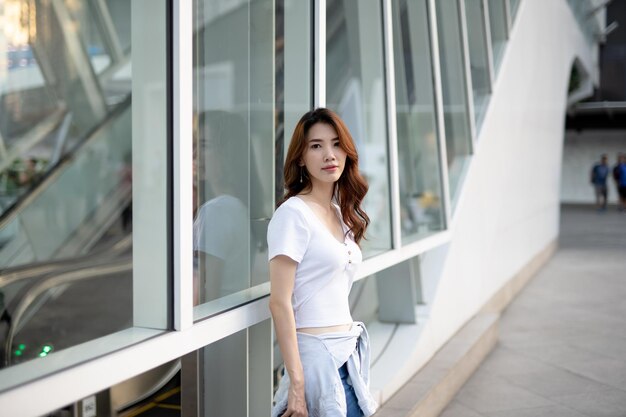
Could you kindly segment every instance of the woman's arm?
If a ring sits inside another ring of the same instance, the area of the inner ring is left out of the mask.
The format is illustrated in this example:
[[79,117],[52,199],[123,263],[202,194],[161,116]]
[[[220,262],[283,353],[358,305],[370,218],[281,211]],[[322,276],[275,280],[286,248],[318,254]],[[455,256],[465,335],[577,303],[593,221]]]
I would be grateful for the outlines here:
[[297,340],[294,314],[291,300],[295,281],[297,262],[284,255],[280,255],[273,258],[269,263],[271,287],[269,305],[274,322],[279,346],[290,381],[287,410],[282,416],[304,417],[308,416],[305,399],[304,386],[304,376],[299,354]]

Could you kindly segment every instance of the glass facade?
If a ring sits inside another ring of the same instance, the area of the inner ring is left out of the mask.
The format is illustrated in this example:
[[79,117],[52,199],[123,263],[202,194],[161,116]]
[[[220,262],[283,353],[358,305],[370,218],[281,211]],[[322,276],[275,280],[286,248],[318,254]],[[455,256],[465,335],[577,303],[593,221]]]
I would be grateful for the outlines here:
[[489,19],[492,51],[493,56],[494,68],[496,73],[499,68],[503,53],[505,49],[507,38],[507,21],[505,0],[488,0]]
[[445,125],[446,149],[450,194],[453,198],[456,194],[464,169],[471,153],[471,147],[472,141],[470,113],[468,109],[468,92],[465,68],[469,66],[465,58],[462,33],[462,23],[458,1],[440,1],[436,3],[440,62],[442,85],[442,97]]
[[309,71],[309,38],[300,34],[297,40],[292,40],[296,27],[307,27],[310,17],[310,9],[271,0],[243,1],[234,4],[197,0],[194,4],[194,158],[194,305],[210,302],[228,296],[232,303],[241,303],[241,298],[233,295],[268,281],[266,242],[266,229],[276,200],[282,193],[282,158],[286,150],[285,139],[290,136],[296,121],[293,114],[299,110],[305,112],[310,106],[310,90],[306,77],[295,80],[294,74]]
[[[0,397],[43,376],[66,374],[69,389],[85,382],[71,373],[98,357],[111,366],[120,385],[99,387],[95,398],[109,400],[112,415],[130,412],[152,395],[181,410],[183,415],[267,415],[281,366],[266,302],[269,291],[266,238],[267,225],[283,192],[283,163],[292,132],[301,115],[317,105],[337,110],[351,130],[359,152],[361,169],[370,186],[363,206],[372,220],[363,247],[366,260],[349,299],[354,319],[392,323],[409,322],[420,294],[414,281],[416,266],[406,260],[446,242],[449,194],[456,194],[471,151],[473,117],[481,119],[491,90],[485,0],[338,0],[314,1],[272,0],[51,0],[5,0],[0,3],[0,353]],[[177,213],[174,199],[185,167],[189,168],[187,209]],[[489,3],[491,20],[503,9],[503,1]],[[188,61],[179,48],[190,44]],[[190,91],[175,90],[187,80]],[[175,251],[189,243],[185,255]],[[326,64],[318,68],[314,55]]]
[[520,4],[521,0],[507,0],[509,1],[509,5],[511,17],[511,21],[513,22],[514,21],[516,16],[519,9]]
[[427,1],[418,1],[394,0],[392,4],[395,79],[396,111],[400,199],[402,242],[414,241],[421,236],[443,229],[445,225],[440,159],[440,155],[435,103],[436,99],[435,94],[428,16]]
[[[134,327],[167,328],[170,312],[167,300],[168,284],[167,227],[167,140],[167,12],[165,0],[152,2],[113,0],[103,2],[75,1],[39,2],[13,0],[0,5],[0,189],[0,312],[3,330],[0,337],[1,367],[7,367],[39,358]],[[147,209],[146,214],[134,222],[133,210]],[[117,25],[111,25],[111,9],[116,9]],[[131,20],[131,8],[133,16],[147,16],[155,20]],[[146,258],[156,256],[162,261],[146,263]],[[151,305],[151,297],[159,297],[159,304]],[[137,44],[134,63],[130,53]]]
[[337,111],[349,128],[358,149],[360,169],[369,183],[369,191],[362,205],[372,220],[367,232],[367,240],[363,243],[365,257],[391,249],[391,227],[389,191],[387,124],[385,108],[385,85],[381,3],[377,0],[328,0],[327,5],[326,63],[327,85],[326,93],[328,107]]
[[482,0],[465,0],[465,11],[467,22],[467,33],[469,50],[472,87],[473,91],[474,115],[477,127],[480,127],[488,102],[491,91],[491,71],[488,48],[487,38],[485,4]]

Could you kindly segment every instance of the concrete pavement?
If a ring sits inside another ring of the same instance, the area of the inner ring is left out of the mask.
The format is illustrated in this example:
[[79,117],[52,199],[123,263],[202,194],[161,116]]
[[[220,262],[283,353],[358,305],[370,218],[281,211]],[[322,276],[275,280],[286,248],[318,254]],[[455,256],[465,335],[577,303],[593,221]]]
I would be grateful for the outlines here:
[[561,213],[561,232],[559,249],[554,256],[503,313],[500,323],[500,336],[496,347],[442,413],[440,417],[594,417],[599,416],[626,417],[626,214],[618,213],[615,208],[600,213],[589,207],[564,206]]

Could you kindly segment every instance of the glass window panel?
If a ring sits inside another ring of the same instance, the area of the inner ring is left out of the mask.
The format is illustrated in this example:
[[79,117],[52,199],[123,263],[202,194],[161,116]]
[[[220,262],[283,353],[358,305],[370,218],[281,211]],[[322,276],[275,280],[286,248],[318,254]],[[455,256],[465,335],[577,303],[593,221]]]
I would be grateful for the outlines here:
[[467,85],[460,20],[459,2],[455,1],[436,1],[441,76],[442,80],[443,108],[444,112],[447,158],[449,174],[450,195],[454,197],[466,162],[471,152],[471,138],[470,123],[467,105]]
[[123,50],[129,50],[131,46],[131,36],[129,23],[131,18],[130,2],[127,0],[106,0],[106,2],[110,15],[115,16],[113,23],[117,37]]
[[404,243],[413,241],[429,233],[441,230],[445,227],[441,173],[433,80],[428,17],[427,1],[394,0],[392,4],[396,94],[396,112],[398,144],[402,238]]
[[52,126],[60,122],[64,115],[52,84],[45,81],[41,60],[35,52],[38,24],[34,18],[23,19],[37,8],[25,1],[6,2],[0,10],[0,213],[4,211],[18,200],[46,170],[50,154],[39,151],[37,155],[27,150],[23,150],[23,145],[30,132],[36,133],[34,127],[42,124],[48,127],[45,131],[40,130],[29,142],[45,141],[55,130]]
[[282,195],[282,163],[288,140],[297,120],[310,106],[310,37],[305,30],[310,24],[310,8],[291,2],[268,0],[221,2],[195,0],[193,4],[194,14],[194,258],[194,306],[220,299],[224,308],[246,301],[246,289],[268,281],[266,242],[266,228],[274,209],[275,196]]
[[270,415],[272,403],[272,327],[269,319],[226,337],[182,358],[182,366],[180,383],[182,415],[197,415],[206,417]]
[[[248,330],[246,329],[229,336],[202,349],[201,354],[203,381],[201,390],[203,401],[204,417],[235,416],[247,416],[247,373],[248,369],[247,358],[247,342]],[[272,376],[268,372],[267,384]]]
[[520,0],[508,0],[510,5],[511,21],[514,22],[518,11],[519,10]]
[[96,22],[95,15],[105,15],[126,33],[130,33],[130,2],[125,2],[125,9],[108,11],[108,2],[98,2],[99,8],[93,7],[97,2],[79,1],[59,1],[52,6],[50,2],[39,3],[22,0],[6,1],[0,17],[3,23],[0,33],[0,125],[0,155],[8,154],[0,164],[0,205],[2,211],[12,204],[49,171],[53,169],[63,156],[80,144],[86,133],[129,96],[131,87],[130,76],[130,56],[128,51],[124,63],[115,74],[99,79],[94,76],[102,72],[111,63],[102,41],[102,28]]
[[312,90],[310,81],[313,77],[310,59],[311,53],[311,37],[302,35],[311,33],[310,3],[305,1],[276,1],[276,124],[275,167],[275,201],[281,200],[284,193],[283,174],[283,163],[295,127],[302,115],[310,110],[312,105]]
[[506,44],[507,39],[506,16],[504,0],[488,0],[491,39],[495,71],[497,74]]
[[383,59],[382,14],[380,0],[328,0],[327,5],[327,46],[326,68],[327,74],[327,106],[336,111],[342,118],[348,127],[358,148],[360,169],[369,183],[369,191],[363,203],[364,208],[372,221],[367,231],[367,240],[363,242],[365,257],[391,248],[391,229],[389,199],[389,184],[385,100],[385,87]]
[[486,109],[491,89],[489,70],[489,63],[487,51],[487,45],[485,33],[484,4],[482,0],[465,0],[465,7],[470,60],[470,67],[472,83],[475,119],[477,127],[481,125],[482,118]]
[[[7,367],[51,354],[134,326],[167,327],[167,198],[167,99],[167,1],[133,0],[133,22],[127,11],[122,19],[117,12],[106,11],[111,18],[141,45],[133,81],[129,72],[118,75],[117,101],[108,101],[96,76],[98,64],[87,55],[83,42],[90,44],[94,31],[76,26],[93,22],[88,16],[92,2],[87,0],[44,2],[5,0],[0,8],[0,325],[0,367]],[[150,263],[160,270],[157,274],[138,274],[143,254],[150,251]],[[148,210],[133,223],[132,203]],[[147,310],[161,322],[143,322],[142,312]],[[140,283],[149,279],[148,291]]]
[[100,73],[112,62],[102,38],[101,28],[99,27],[96,14],[100,12],[88,2],[67,2],[69,12],[74,23],[74,28],[80,33],[80,37],[88,55],[95,72]]

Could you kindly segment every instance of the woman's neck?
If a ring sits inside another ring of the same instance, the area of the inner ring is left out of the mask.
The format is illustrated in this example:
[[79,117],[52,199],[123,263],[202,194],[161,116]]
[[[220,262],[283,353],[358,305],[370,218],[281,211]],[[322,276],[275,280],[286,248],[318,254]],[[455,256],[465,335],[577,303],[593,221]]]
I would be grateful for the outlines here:
[[325,183],[323,184],[313,184],[311,190],[306,195],[308,199],[324,207],[329,207],[331,203],[334,191],[334,183],[329,184]]

